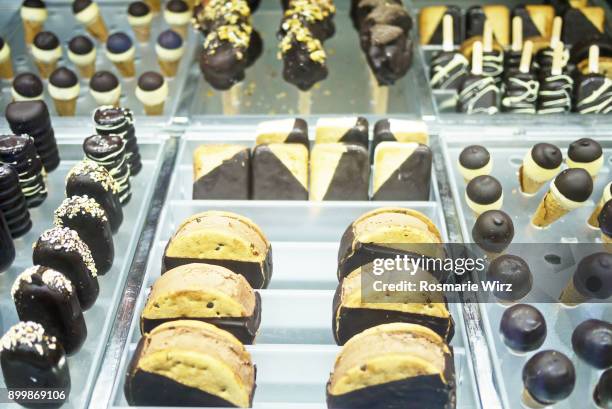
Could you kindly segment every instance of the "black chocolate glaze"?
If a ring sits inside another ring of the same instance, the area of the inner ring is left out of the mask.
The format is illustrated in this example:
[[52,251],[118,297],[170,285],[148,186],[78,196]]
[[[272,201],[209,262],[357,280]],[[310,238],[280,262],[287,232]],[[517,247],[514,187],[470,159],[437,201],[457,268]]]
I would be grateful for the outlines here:
[[5,44],[5,42],[3,38],[1,36],[0,39],[0,50],[4,48]]
[[69,50],[73,53],[79,55],[86,55],[94,49],[94,45],[92,41],[87,36],[81,35],[73,37],[70,41],[68,45]]
[[74,14],[84,10],[86,8],[94,2],[91,0],[74,0],[72,4],[72,9]]
[[[461,85],[464,81],[468,73],[469,63],[467,59],[460,53],[456,51],[440,51],[433,56],[430,65],[430,83],[433,89],[449,89],[458,90]],[[434,83],[434,77],[440,72],[445,72],[446,75],[438,76]],[[451,63],[455,67],[450,70],[447,70]],[[457,62],[461,62],[461,64],[457,64]]]
[[24,0],[22,4],[22,6],[26,7],[35,8],[46,8],[44,1],[40,0]]
[[513,255],[501,255],[493,260],[490,264],[487,273],[487,279],[490,281],[497,281],[503,284],[512,284],[512,292],[500,291],[495,291],[494,294],[498,299],[505,301],[516,301],[522,299],[531,291],[533,280],[532,274],[528,265],[523,258]]
[[238,53],[242,52],[231,45],[228,41],[224,41],[211,53],[205,52],[201,53],[199,65],[206,81],[214,88],[220,90],[227,90],[237,83],[241,82],[245,77],[245,70],[247,66],[247,60],[244,58],[238,58]]
[[567,199],[577,202],[584,202],[588,200],[592,193],[593,189],[593,182],[592,178],[588,172],[581,168],[565,169],[555,178],[554,183],[560,193]]
[[36,48],[43,50],[53,50],[60,47],[60,42],[56,35],[51,32],[47,31],[42,31],[37,34],[34,39],[33,44]]
[[27,98],[33,98],[42,95],[44,91],[44,87],[42,82],[38,76],[32,73],[26,72],[17,75],[13,81],[12,85],[15,91],[20,95]]
[[580,163],[589,163],[595,160],[600,158],[603,154],[602,148],[600,144],[594,140],[589,138],[582,138],[571,143],[568,150],[568,156],[572,161]]
[[92,77],[90,81],[90,88],[97,92],[107,92],[113,90],[119,86],[119,81],[115,75],[108,71],[97,71]]
[[572,45],[585,38],[590,38],[595,37],[601,34],[599,30],[584,13],[580,8],[569,7],[563,15],[563,23],[561,37],[561,39],[565,45]]
[[593,398],[596,404],[600,407],[604,409],[608,409],[612,408],[612,368],[603,372],[596,386],[593,394]]
[[199,199],[212,200],[216,199],[227,200],[244,200],[248,199],[250,194],[249,190],[250,174],[251,170],[250,161],[250,153],[248,149],[244,149],[226,160],[219,166],[213,169],[207,174],[203,175],[193,182],[193,199],[197,200]]
[[55,70],[51,75],[49,79],[50,84],[54,85],[55,87],[62,88],[69,88],[74,86],[78,84],[78,78],[75,73],[71,70],[64,67],[60,67]]
[[512,11],[512,18],[517,16],[521,18],[522,22],[523,32],[523,36],[524,40],[534,37],[540,37],[544,35],[544,33],[541,33],[535,24],[531,17],[530,13],[524,5],[517,5]]
[[[1,211],[0,213],[0,272],[4,271],[10,267],[14,260],[16,255],[15,249],[10,230],[4,217]],[[5,376],[6,379],[6,373]]]
[[559,148],[553,144],[545,143],[538,143],[532,147],[531,152],[531,156],[535,163],[541,167],[545,169],[555,169],[561,165],[563,158],[562,154]]
[[141,1],[135,1],[131,3],[130,3],[128,7],[128,14],[135,17],[142,17],[147,15],[151,12],[150,8],[145,2]]
[[501,337],[506,345],[512,350],[520,352],[527,352],[536,350],[541,347],[545,340],[547,335],[547,327],[545,319],[541,312],[533,306],[525,304],[518,304],[512,306],[505,310],[501,318],[500,325],[500,329]]
[[443,20],[444,16],[449,15],[453,18],[453,45],[460,45],[463,40],[462,15],[462,11],[458,6],[454,5],[446,5],[446,9],[444,13],[440,18],[440,20],[436,23],[436,27],[431,36],[429,40],[428,44],[442,45],[443,41]]
[[532,114],[536,114],[539,83],[531,72],[523,73],[517,68],[511,67],[507,67],[504,72],[504,78],[502,104],[502,111],[507,112]]
[[480,145],[472,145],[463,149],[459,157],[459,163],[465,168],[473,170],[480,169],[486,166],[490,161],[490,154],[486,148]]
[[[598,217],[599,226],[602,233],[606,234],[607,236],[612,237],[612,200],[605,203]],[[611,188],[612,190],[612,185]]]
[[284,80],[294,85],[303,91],[308,91],[317,83],[327,78],[328,74],[328,69],[326,65],[312,60],[309,52],[305,44],[301,42],[293,41],[291,49],[283,54],[283,76]]
[[116,135],[93,135],[87,138],[86,138],[83,144],[83,150],[87,156],[92,156],[98,159],[104,158],[105,156],[110,155],[119,151],[123,148],[124,144],[120,136]]
[[308,134],[308,127],[307,123],[304,119],[300,118],[296,118],[294,124],[293,128],[287,136],[285,140],[286,143],[299,143],[304,144],[309,149],[310,145]]
[[514,236],[514,228],[512,220],[510,216],[501,210],[488,210],[480,215],[477,219],[472,230],[472,238],[477,245],[485,251],[499,253],[506,249],[511,242]]
[[[612,99],[610,95],[612,91],[612,82],[609,78],[602,74],[589,73],[585,75],[580,74],[575,81],[574,92],[573,98],[575,102],[574,111],[581,113],[587,113],[606,114],[612,112]],[[597,94],[596,98],[592,97]]]
[[462,83],[459,88],[459,98],[457,106],[457,112],[471,114],[487,112],[488,114],[497,112],[498,102],[500,91],[494,78],[489,76],[470,74],[466,75]]
[[169,11],[173,12],[180,13],[187,11],[189,8],[186,2],[182,0],[170,0],[166,5],[166,9]]
[[538,353],[531,357],[525,365],[523,369],[522,376],[523,382],[526,389],[534,400],[545,405],[550,405],[560,401],[568,397],[574,389],[576,378],[574,366],[570,359],[560,352],[551,350],[546,350]]
[[165,81],[164,77],[158,73],[153,71],[143,73],[138,80],[138,87],[145,91],[153,91],[161,88]]
[[576,327],[572,335],[572,346],[575,353],[582,359],[597,369],[604,369],[612,366],[612,323],[596,319],[590,319],[583,322]]
[[466,193],[470,200],[478,204],[491,204],[496,202],[502,196],[503,190],[499,181],[495,178],[489,175],[481,175],[471,180],[466,187]]
[[365,51],[368,63],[374,74],[379,85],[384,86],[393,85],[396,81],[405,76],[412,64],[412,54],[413,42],[404,30],[396,26],[376,24],[370,29],[367,39],[361,44]]
[[[0,214],[3,215],[12,238],[17,238],[28,232],[32,226],[30,215],[25,198],[22,192],[17,171],[7,164],[0,163]],[[12,242],[9,237],[8,244],[12,246]],[[6,244],[3,243],[0,247]]]
[[347,144],[347,149],[342,155],[335,169],[329,169],[334,173],[328,186],[323,200],[368,200],[368,196],[370,167],[368,152],[365,148],[359,145],[351,144]]
[[252,168],[252,198],[255,200],[308,200],[308,192],[291,171],[274,153],[267,145],[258,145],[253,149]]
[[585,257],[580,261],[574,274],[573,283],[576,290],[581,294],[589,298],[606,299],[612,295],[612,254],[605,252],[598,252]]

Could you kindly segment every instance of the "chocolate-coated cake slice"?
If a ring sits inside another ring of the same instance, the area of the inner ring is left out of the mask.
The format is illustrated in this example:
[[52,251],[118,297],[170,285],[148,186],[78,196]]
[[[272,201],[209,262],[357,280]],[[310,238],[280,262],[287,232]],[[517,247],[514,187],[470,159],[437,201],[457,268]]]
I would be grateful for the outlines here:
[[194,152],[193,157],[194,183],[193,188],[193,199],[204,199],[208,200],[215,199],[232,200],[249,199],[250,191],[250,151],[246,146],[231,144],[207,144],[199,146]]
[[308,150],[303,144],[289,143],[270,143],[272,144],[259,145],[253,150],[252,165],[253,182],[252,187],[252,198],[256,200],[308,200]]
[[368,150],[361,145],[346,143],[317,143],[312,150],[310,174],[310,200],[316,201],[331,200],[368,200],[370,165]]

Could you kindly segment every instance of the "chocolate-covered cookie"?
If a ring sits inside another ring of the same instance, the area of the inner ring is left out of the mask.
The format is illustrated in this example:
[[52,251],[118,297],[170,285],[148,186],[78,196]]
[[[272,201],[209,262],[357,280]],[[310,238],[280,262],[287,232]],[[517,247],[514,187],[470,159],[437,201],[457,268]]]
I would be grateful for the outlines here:
[[547,327],[545,319],[541,312],[534,307],[526,304],[517,304],[506,309],[501,317],[500,326],[500,331],[502,339],[507,346],[514,351],[519,352],[527,352],[536,350],[541,347],[544,342],[547,335]]
[[103,106],[96,109],[93,114],[93,120],[96,131],[99,135],[117,135],[121,136],[125,144],[126,160],[130,168],[131,175],[134,176],[138,174],[142,168],[141,156],[139,150],[134,123],[134,118],[133,113],[130,109],[111,106]]
[[252,198],[256,200],[308,200],[308,168],[309,158],[308,148],[302,144],[296,143],[270,143],[256,146],[253,150],[252,157]]
[[249,149],[241,145],[231,144],[208,144],[197,147],[193,155],[193,170],[194,174],[193,189],[193,199],[207,199],[244,200],[249,199],[251,174],[250,153]]
[[367,151],[369,144],[369,125],[367,119],[363,117],[339,117],[335,118],[318,118],[315,128],[315,143],[334,143],[338,142],[343,143],[357,144],[363,146]]
[[83,144],[83,149],[86,158],[95,162],[106,169],[116,182],[120,202],[124,205],[128,203],[131,197],[130,173],[125,156],[125,146],[122,138],[117,135],[93,135],[86,138]]
[[46,199],[47,195],[46,185],[43,176],[43,166],[41,161],[37,154],[33,139],[28,136],[0,135],[0,162],[8,165],[18,174],[20,186],[28,207],[37,207]]
[[256,144],[277,143],[300,143],[304,145],[308,148],[310,147],[308,132],[308,126],[305,120],[300,118],[293,119],[286,119],[266,121],[260,122],[257,127],[256,134]]
[[21,237],[31,229],[32,224],[26,200],[21,189],[18,172],[9,165],[0,163],[0,212],[4,217],[11,236],[15,238]]
[[351,143],[316,143],[312,150],[310,166],[310,185],[309,198],[314,201],[335,200],[368,200],[370,165],[369,157],[367,149],[360,145]]

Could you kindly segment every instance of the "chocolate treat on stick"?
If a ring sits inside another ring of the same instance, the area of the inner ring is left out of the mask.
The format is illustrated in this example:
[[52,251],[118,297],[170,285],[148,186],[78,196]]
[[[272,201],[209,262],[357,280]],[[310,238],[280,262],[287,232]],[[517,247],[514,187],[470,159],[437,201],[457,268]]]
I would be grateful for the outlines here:
[[443,19],[443,50],[433,56],[430,66],[430,84],[433,89],[458,89],[463,80],[467,76],[469,63],[465,56],[454,49],[453,38],[453,18],[450,14],[446,14]]
[[563,72],[563,57],[564,47],[562,42],[558,42],[553,55],[552,65],[550,71],[540,71],[540,88],[538,100],[538,114],[549,114],[569,112],[572,106],[572,102],[571,98],[574,82],[571,76]]
[[497,84],[501,83],[502,76],[504,69],[503,65],[504,59],[504,55],[503,50],[493,48],[493,26],[489,20],[485,20],[483,32],[483,74],[492,77]]
[[483,75],[483,66],[482,43],[478,41],[473,45],[472,56],[472,67],[470,75],[466,77],[459,90],[459,98],[457,106],[457,111],[462,113],[473,114],[483,113],[491,115],[498,113],[498,99],[500,91],[492,77]]
[[[551,70],[554,51],[561,40],[561,35],[563,20],[557,16],[553,21],[552,32],[549,45],[546,47],[540,48],[537,52],[534,59],[534,68],[541,73],[550,71]],[[568,49],[564,47],[562,57],[562,69],[563,71],[569,62],[570,54]]]
[[536,106],[539,88],[539,83],[530,71],[533,43],[527,40],[523,48],[521,61],[518,68],[508,67],[505,74],[504,85],[504,94],[501,103],[501,109],[505,112],[531,114],[536,114]]
[[523,41],[522,30],[522,20],[519,16],[512,17],[512,41],[510,47],[504,54],[504,71],[507,72],[510,68],[518,69],[519,67],[522,56]]
[[612,112],[612,80],[606,76],[599,73],[599,47],[596,45],[592,45],[589,50],[589,56],[588,73],[584,75],[580,75],[574,88],[574,95],[575,105],[574,110],[582,114],[606,114]]

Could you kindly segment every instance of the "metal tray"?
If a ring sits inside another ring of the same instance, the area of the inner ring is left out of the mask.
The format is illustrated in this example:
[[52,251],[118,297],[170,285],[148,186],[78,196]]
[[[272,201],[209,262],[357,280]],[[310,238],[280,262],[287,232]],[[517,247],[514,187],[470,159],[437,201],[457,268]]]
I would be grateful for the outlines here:
[[[495,133],[479,131],[478,138],[474,137],[473,128],[442,132],[441,136],[445,163],[458,213],[460,227],[465,243],[472,242],[470,231],[476,218],[464,199],[465,183],[456,165],[461,150],[471,144],[482,144],[490,151],[494,163],[492,174],[501,182],[504,189],[504,211],[512,216],[515,228],[514,243],[544,243],[554,255],[558,243],[591,243],[599,241],[599,231],[588,226],[586,222],[605,185],[612,177],[612,138],[602,130],[583,129],[560,135],[551,136],[544,128],[538,128],[518,136],[513,129],[496,128]],[[546,190],[542,189],[536,196],[528,198],[519,192],[517,173],[525,153],[536,143],[543,141],[556,144],[566,155],[566,148],[572,141],[585,136],[592,137],[601,143],[604,149],[605,163],[596,180],[594,192],[589,205],[574,211],[545,230],[535,229],[530,223],[530,218]],[[567,355],[574,363],[576,368],[577,384],[569,398],[550,407],[558,409],[595,408],[594,403],[590,403],[590,397],[601,372],[591,368],[574,354],[571,344],[571,335],[574,328],[585,319],[594,318],[612,321],[612,309],[611,304],[582,304],[575,308],[569,308],[554,302],[545,303],[538,293],[529,295],[525,301],[539,309],[547,320],[548,333],[545,343],[539,350],[556,349]],[[518,356],[507,348],[499,335],[499,323],[506,306],[498,303],[484,302],[479,304],[484,332],[488,343],[498,390],[505,409],[521,407],[521,392],[523,388],[521,377],[522,368],[532,353]],[[551,294],[560,294],[574,270],[569,268],[558,272],[546,282]],[[536,261],[537,265],[530,264],[531,270],[542,276],[553,267],[545,261],[544,256],[551,253],[543,252],[541,261]]]
[[[123,288],[130,269],[132,258],[146,215],[159,169],[159,159],[163,153],[163,135],[155,135],[154,131],[137,128],[137,136],[148,134],[148,138],[143,138],[139,143],[143,166],[143,171],[132,180],[133,199],[124,208],[124,222],[114,239],[116,252],[113,267],[106,275],[99,277],[100,293],[95,305],[85,313],[89,336],[80,351],[68,359],[72,382],[72,389],[69,401],[62,407],[69,408],[88,408],[90,395],[95,385],[98,371],[115,316],[115,312],[123,296]],[[76,127],[64,128],[55,127],[56,132],[63,134],[66,138],[59,143],[60,154],[62,161],[58,169],[48,175],[47,181],[49,194],[45,202],[40,207],[30,210],[34,227],[28,234],[15,241],[16,259],[11,267],[0,275],[0,291],[3,295],[0,300],[0,320],[2,333],[19,320],[9,290],[17,276],[32,264],[32,245],[43,231],[52,227],[53,213],[65,197],[64,188],[65,176],[73,165],[83,158],[81,129]],[[16,404],[3,404],[2,407],[21,407]],[[4,387],[4,381],[0,374],[0,387]]]

